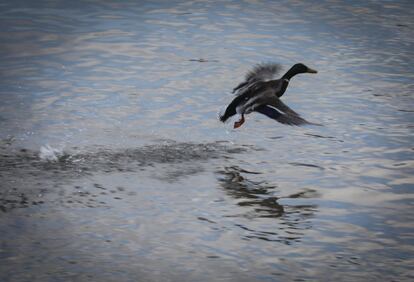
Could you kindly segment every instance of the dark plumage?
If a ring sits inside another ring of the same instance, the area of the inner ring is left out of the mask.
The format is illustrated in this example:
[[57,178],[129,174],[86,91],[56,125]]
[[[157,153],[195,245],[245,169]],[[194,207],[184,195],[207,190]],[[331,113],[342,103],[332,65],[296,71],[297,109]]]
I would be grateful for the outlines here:
[[258,112],[283,124],[294,125],[315,124],[307,121],[286,105],[279,99],[285,92],[291,78],[296,75],[302,73],[316,73],[318,72],[300,63],[293,66],[279,79],[274,78],[280,72],[281,68],[279,64],[270,63],[258,65],[246,74],[245,81],[241,83],[233,89],[237,96],[233,100],[226,109],[224,114],[219,118],[223,123],[232,116],[238,113],[242,115],[241,119],[234,124],[234,128],[240,127],[244,122],[244,114],[248,114],[254,111]]

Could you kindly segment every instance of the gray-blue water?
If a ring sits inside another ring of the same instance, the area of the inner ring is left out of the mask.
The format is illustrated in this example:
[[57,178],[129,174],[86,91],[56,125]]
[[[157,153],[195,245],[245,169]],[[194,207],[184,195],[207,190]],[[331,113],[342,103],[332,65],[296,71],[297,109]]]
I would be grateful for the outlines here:
[[[414,245],[414,3],[409,1],[92,1],[0,1],[0,281],[414,281]],[[318,122],[325,126],[288,127],[257,114],[248,115],[245,125],[236,130],[217,121],[218,112],[233,98],[231,91],[254,63],[277,61],[287,69],[298,61],[320,71],[317,75],[301,74],[292,80],[283,101],[309,121]]]

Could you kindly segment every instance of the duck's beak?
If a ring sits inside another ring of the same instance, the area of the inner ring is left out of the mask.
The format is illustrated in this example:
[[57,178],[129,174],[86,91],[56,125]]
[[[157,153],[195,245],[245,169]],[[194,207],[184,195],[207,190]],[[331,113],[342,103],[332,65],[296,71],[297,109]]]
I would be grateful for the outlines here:
[[308,67],[307,72],[308,73],[317,73],[317,70],[312,69]]

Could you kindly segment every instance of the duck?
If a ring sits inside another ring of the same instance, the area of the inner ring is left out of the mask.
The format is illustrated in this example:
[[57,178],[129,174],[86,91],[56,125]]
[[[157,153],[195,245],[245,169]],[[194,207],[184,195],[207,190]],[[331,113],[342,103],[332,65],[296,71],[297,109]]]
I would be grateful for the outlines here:
[[238,128],[246,121],[244,116],[252,112],[257,112],[285,125],[298,126],[309,124],[314,125],[320,125],[306,120],[280,100],[287,88],[291,79],[298,74],[307,73],[317,74],[316,70],[309,67],[302,63],[294,64],[280,79],[275,79],[281,70],[281,65],[276,63],[266,63],[257,65],[245,75],[245,80],[232,89],[236,96],[225,109],[224,114],[219,116],[220,121],[225,122],[231,117],[237,114],[241,115],[241,119],[234,123],[234,129]]

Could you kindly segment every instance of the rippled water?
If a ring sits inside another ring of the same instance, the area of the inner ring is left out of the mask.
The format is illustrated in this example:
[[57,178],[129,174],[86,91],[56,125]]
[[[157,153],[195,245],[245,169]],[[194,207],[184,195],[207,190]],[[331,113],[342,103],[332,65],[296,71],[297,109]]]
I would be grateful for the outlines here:
[[[0,222],[2,229],[0,244],[0,281],[6,281],[322,281],[412,281],[414,257],[414,123],[414,4],[410,1],[210,1],[125,1],[119,2],[97,1],[4,1],[0,3],[0,179]],[[253,64],[268,61],[280,62],[287,68],[299,61],[319,71],[317,75],[299,75],[293,79],[283,100],[310,121],[322,123],[323,127],[286,127],[262,116],[251,114],[240,129],[234,130],[216,120],[218,113],[232,98],[231,90]]]

